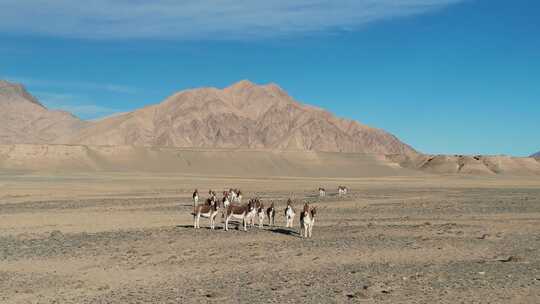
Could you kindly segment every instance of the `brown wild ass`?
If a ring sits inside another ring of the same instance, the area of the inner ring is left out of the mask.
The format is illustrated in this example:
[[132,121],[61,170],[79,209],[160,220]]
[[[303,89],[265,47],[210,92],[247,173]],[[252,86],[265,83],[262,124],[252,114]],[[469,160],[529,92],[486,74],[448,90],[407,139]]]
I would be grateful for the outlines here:
[[287,202],[287,205],[285,209],[286,227],[288,228],[292,228],[295,215],[295,211],[292,205],[292,200],[289,198]]
[[309,204],[305,203],[303,210],[300,215],[300,236],[306,238],[311,238],[312,236],[312,232],[313,226],[315,221],[316,209],[315,207],[310,209]]
[[347,194],[348,190],[348,188],[344,186],[340,186],[342,185],[338,186],[338,193],[339,197],[341,197]]
[[197,205],[194,208],[193,214],[194,218],[194,228],[199,230],[200,226],[200,217],[209,218],[210,222],[210,228],[215,230],[215,218],[218,213],[219,207],[215,199],[211,198],[208,198],[205,204]]
[[247,222],[255,215],[256,211],[255,206],[251,200],[247,205],[242,205],[230,204],[226,210],[225,219],[225,230],[228,231],[228,224],[230,220],[234,218],[242,220],[243,230],[247,232]]
[[198,189],[194,189],[196,190],[194,191],[192,196],[193,200],[193,207],[196,207],[198,204],[199,198]]
[[266,213],[268,220],[268,225],[270,226],[274,226],[275,224],[275,215],[276,211],[275,210],[274,203],[273,201],[268,209],[267,207]]
[[326,195],[326,190],[324,188],[320,187],[319,188],[319,197],[325,197]]

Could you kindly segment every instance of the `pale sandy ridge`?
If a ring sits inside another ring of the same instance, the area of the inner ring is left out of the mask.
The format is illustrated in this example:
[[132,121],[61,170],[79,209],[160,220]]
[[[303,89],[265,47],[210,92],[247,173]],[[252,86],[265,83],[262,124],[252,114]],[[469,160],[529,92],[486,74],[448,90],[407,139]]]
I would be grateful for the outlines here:
[[48,145],[0,145],[0,169],[10,171],[73,172],[166,172],[193,175],[226,176],[286,176],[309,177],[344,177],[417,175],[419,172],[401,167],[397,164],[388,160],[384,155],[373,154],[282,150],[225,149],[153,147],[117,146]]
[[478,155],[474,156],[466,155],[419,155],[411,157],[400,155],[389,155],[387,158],[398,163],[403,167],[420,170],[426,172],[438,174],[455,174],[488,175],[502,174],[511,175],[540,175],[540,162],[531,157],[513,157],[504,155],[492,156],[488,156]]

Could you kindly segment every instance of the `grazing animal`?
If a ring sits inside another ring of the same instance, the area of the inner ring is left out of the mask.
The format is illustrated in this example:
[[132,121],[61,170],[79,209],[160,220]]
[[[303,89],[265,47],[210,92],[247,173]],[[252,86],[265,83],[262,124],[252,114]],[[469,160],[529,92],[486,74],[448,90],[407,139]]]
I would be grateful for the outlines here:
[[215,218],[218,213],[219,207],[215,199],[208,198],[205,204],[197,205],[194,208],[193,214],[194,218],[194,228],[199,230],[200,226],[200,217],[210,218],[210,225],[211,229],[215,229]]
[[228,224],[230,220],[234,218],[242,220],[243,230],[247,232],[247,223],[249,219],[255,215],[256,211],[255,206],[251,200],[248,204],[244,205],[238,205],[232,204],[226,209],[225,224],[225,230],[228,231]]
[[346,195],[348,191],[348,188],[344,186],[340,186],[342,185],[338,186],[338,193],[339,197]]
[[275,224],[275,210],[274,203],[272,202],[269,208],[267,208],[266,212],[268,220],[268,225],[270,226],[274,226]]
[[192,197],[193,199],[193,205],[195,208],[198,204],[199,198],[198,190],[196,188],[195,190]]
[[300,236],[306,238],[311,238],[312,236],[312,232],[313,226],[315,222],[316,209],[315,207],[310,209],[309,204],[305,202],[304,208],[301,214],[300,215]]
[[326,195],[326,190],[323,188],[319,187],[319,196],[321,197],[325,197]]
[[292,200],[290,199],[288,199],[286,208],[285,209],[286,227],[288,228],[292,228],[295,215],[295,211],[293,207],[292,206]]

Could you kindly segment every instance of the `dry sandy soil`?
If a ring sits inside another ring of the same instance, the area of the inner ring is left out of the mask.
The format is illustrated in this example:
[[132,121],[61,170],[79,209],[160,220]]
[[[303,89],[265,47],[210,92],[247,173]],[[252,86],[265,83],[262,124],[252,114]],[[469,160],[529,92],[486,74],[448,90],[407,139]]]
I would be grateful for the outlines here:
[[[150,175],[93,173],[61,176],[0,174],[0,303],[7,303],[308,303],[540,303],[540,178],[439,176],[391,177],[344,179],[288,178],[211,178],[170,175]],[[204,194],[209,188],[220,190],[230,186],[239,187],[249,196],[259,195],[265,203],[274,199],[282,210],[284,199],[295,198],[299,209],[301,201],[311,201],[320,208],[312,240],[300,239],[296,229],[285,229],[282,213],[278,214],[276,228],[223,231],[206,229],[208,222],[203,219],[200,231],[192,228],[190,194],[196,186]],[[333,190],[339,184],[347,184],[351,190],[347,198],[338,198]],[[319,200],[314,192],[320,185],[331,189],[327,198]]]

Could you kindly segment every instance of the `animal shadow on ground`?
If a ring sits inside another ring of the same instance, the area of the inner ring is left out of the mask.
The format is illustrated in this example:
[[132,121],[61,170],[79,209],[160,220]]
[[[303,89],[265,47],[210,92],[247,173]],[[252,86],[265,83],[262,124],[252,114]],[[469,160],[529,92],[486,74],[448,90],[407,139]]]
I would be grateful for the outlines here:
[[287,229],[281,228],[275,228],[268,230],[273,233],[282,234],[292,236],[299,236],[299,234],[298,232]]
[[[193,223],[188,225],[176,225],[175,228],[190,229],[194,229]],[[217,225],[216,224],[215,230],[224,230],[224,228]],[[212,229],[208,226],[202,226],[202,224],[200,229],[205,229],[210,230]]]

